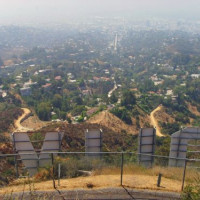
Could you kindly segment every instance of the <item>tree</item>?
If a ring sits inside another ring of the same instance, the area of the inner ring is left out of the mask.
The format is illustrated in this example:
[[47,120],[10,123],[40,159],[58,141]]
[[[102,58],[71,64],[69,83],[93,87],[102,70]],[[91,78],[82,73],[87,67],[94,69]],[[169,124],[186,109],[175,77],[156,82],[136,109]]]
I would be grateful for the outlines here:
[[75,106],[75,107],[72,111],[72,113],[71,111],[72,115],[76,116],[74,115],[80,115],[82,112],[88,110],[84,107],[86,106],[80,105],[79,105]]
[[113,103],[117,103],[118,99],[116,95],[113,93],[112,94],[110,98],[110,103],[115,104]]
[[67,118],[66,112],[61,111],[60,114],[60,118],[64,120],[68,119]]
[[51,105],[49,103],[43,102],[41,103],[37,106],[37,113],[40,119],[46,121],[50,120],[51,118]]
[[77,96],[76,95],[73,99],[73,102],[77,104],[78,105],[83,105],[83,101],[81,97]]
[[79,87],[85,87],[85,83],[84,79],[81,79],[79,83]]
[[161,123],[162,131],[163,133],[171,135],[172,134],[179,130],[180,128],[179,124],[176,122],[172,123],[168,123],[165,122]]
[[135,94],[131,91],[125,91],[123,94],[122,98],[121,105],[127,107],[125,108],[129,108],[136,104],[136,99]]
[[141,92],[156,91],[157,89],[157,87],[155,86],[153,81],[148,79],[146,79],[145,81],[144,79],[144,84],[141,84],[139,88],[140,88]]
[[62,96],[58,94],[55,94],[53,98],[52,103],[55,108],[57,108],[61,109],[62,105]]
[[66,99],[65,98],[62,102],[62,106],[61,110],[66,112],[70,110],[70,104],[68,100]]
[[130,115],[126,108],[121,108],[115,107],[115,108],[111,110],[111,113],[118,117],[119,118],[126,123],[130,125],[131,124],[132,124],[131,116]]

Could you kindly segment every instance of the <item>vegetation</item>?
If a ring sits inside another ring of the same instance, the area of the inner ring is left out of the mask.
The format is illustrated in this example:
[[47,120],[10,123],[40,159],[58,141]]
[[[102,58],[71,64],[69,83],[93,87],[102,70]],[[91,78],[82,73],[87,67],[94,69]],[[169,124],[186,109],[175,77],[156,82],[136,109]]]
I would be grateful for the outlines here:
[[19,108],[14,106],[15,105],[10,105],[6,103],[0,103],[0,133],[7,131],[8,131],[8,130],[10,126],[10,125],[14,125],[14,120],[16,120],[21,114],[22,116],[23,111]]
[[119,118],[123,121],[128,124],[132,124],[131,116],[127,109],[125,107],[119,108],[120,107],[115,107],[115,108],[111,110],[111,113],[118,117]]
[[177,122],[173,123],[170,123],[160,122],[160,124],[162,128],[162,133],[169,135],[170,135],[180,130],[180,126]]
[[133,107],[136,103],[136,98],[133,92],[129,91],[124,91],[123,94],[121,102],[121,105],[127,108],[128,109]]
[[192,184],[190,184],[185,187],[183,192],[181,196],[181,200],[199,200],[200,198],[200,186],[199,182],[200,183],[199,177],[198,175],[195,179],[194,183]]
[[47,103],[43,102],[39,104],[37,108],[37,112],[40,119],[46,121],[50,120],[51,118],[51,107],[50,103]]

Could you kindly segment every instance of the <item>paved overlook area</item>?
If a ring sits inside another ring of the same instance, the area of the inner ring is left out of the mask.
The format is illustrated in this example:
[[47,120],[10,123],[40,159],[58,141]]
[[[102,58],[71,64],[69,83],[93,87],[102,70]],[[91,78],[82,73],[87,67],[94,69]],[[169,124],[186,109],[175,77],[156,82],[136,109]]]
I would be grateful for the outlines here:
[[[114,199],[119,200],[132,200],[130,199],[139,200],[176,200],[180,199],[180,194],[178,193],[163,192],[159,191],[143,190],[137,190],[124,187],[120,187],[122,188],[109,188],[94,190],[68,190],[54,191],[50,191],[44,192],[46,191],[35,192],[29,193],[31,192],[24,192],[13,193],[12,196],[21,199],[32,200],[30,199],[36,198],[34,199],[45,197],[45,199],[53,200],[70,200],[74,199],[93,200],[93,199],[98,200],[105,200],[109,199],[114,200]],[[11,196],[7,195],[8,199]]]

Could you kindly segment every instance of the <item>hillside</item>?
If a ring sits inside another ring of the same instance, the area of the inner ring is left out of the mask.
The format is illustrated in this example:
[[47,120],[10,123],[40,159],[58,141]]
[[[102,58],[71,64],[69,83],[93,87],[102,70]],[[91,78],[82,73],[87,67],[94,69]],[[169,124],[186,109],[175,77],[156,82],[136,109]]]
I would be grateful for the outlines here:
[[49,131],[60,131],[64,132],[64,137],[62,143],[62,151],[84,151],[85,149],[85,131],[88,129],[102,129],[103,131],[103,151],[117,151],[136,150],[137,148],[137,137],[132,135],[125,132],[121,132],[121,133],[113,131],[113,130],[106,126],[92,123],[85,123],[87,122],[76,124],[69,124],[65,122],[59,122],[61,123],[56,123],[48,125],[49,126],[44,127],[36,132],[29,132],[30,136],[34,135],[34,133],[39,133],[42,135]]
[[166,108],[163,106],[158,107],[161,108],[155,112],[154,115],[154,116],[158,121],[163,122],[171,123],[175,122],[175,118],[174,120],[173,116],[169,115],[166,111]]
[[107,111],[103,111],[89,119],[88,122],[89,123],[94,124],[98,124],[109,128],[113,131],[117,133],[121,133],[124,129],[127,133],[132,134],[137,134],[137,132],[135,132],[135,127],[131,125],[128,125],[121,120],[117,117],[111,113]]

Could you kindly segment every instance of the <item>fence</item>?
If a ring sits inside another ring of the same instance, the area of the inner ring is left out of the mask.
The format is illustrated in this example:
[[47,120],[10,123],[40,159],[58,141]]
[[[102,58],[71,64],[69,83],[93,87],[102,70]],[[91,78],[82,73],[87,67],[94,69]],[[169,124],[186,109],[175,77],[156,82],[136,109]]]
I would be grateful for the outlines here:
[[[169,190],[176,186],[175,191],[184,189],[185,180],[188,172],[188,182],[192,181],[192,178],[195,178],[197,173],[200,176],[199,170],[187,168],[188,163],[200,163],[200,159],[179,159],[185,162],[184,168],[176,168],[168,167],[168,163],[169,159],[177,159],[176,157],[172,157],[139,153],[133,152],[99,152],[97,153],[102,155],[99,157],[89,157],[84,155],[92,154],[96,154],[97,152],[44,152],[50,155],[51,161],[51,165],[40,169],[39,172],[40,174],[43,168],[52,173],[49,178],[52,179],[54,189],[55,188],[64,186],[66,178],[70,178],[82,176],[86,176],[91,175],[92,172],[96,176],[89,176],[90,178],[88,178],[89,183],[93,181],[93,178],[96,182],[99,178],[103,179],[98,181],[108,181],[107,185],[112,187],[113,186],[123,186],[123,185],[131,187],[142,188],[151,186],[152,189],[155,189],[159,187],[164,187]],[[15,172],[17,177],[24,177],[26,174],[22,171],[23,165],[18,158],[17,160],[18,154],[0,154],[0,160],[4,159],[15,158],[15,162],[12,163],[15,164]],[[143,166],[138,164],[138,157],[142,155],[143,156],[149,156],[154,158],[154,165],[150,168],[146,168]],[[27,156],[33,154],[29,153],[23,153]],[[173,186],[170,185],[170,180],[172,180]],[[91,183],[91,187],[96,184]],[[56,184],[57,180],[59,182]],[[97,175],[101,175],[100,177]]]

